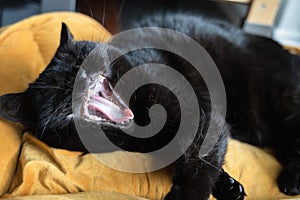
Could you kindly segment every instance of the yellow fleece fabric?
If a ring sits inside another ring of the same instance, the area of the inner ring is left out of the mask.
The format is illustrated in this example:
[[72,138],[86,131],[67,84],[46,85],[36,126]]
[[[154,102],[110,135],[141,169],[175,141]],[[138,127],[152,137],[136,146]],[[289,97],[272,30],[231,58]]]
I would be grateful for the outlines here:
[[[91,153],[80,157],[81,153],[52,148],[36,139],[28,133],[22,134],[22,126],[0,119],[0,147],[2,152],[0,160],[0,197],[19,200],[36,199],[76,199],[129,200],[140,200],[145,199],[158,200],[162,199],[170,189],[172,185],[169,168],[149,173],[134,174],[117,171],[102,164]],[[8,93],[24,91],[30,82],[34,81],[50,61],[59,43],[61,23],[64,22],[68,25],[76,40],[106,41],[111,37],[110,33],[94,20],[84,15],[77,13],[57,12],[34,16],[0,30],[0,95]],[[230,139],[224,169],[244,185],[247,195],[247,199],[277,199],[290,198],[279,192],[275,181],[281,168],[274,156],[259,148]],[[108,156],[116,163],[120,152],[105,153],[101,156]]]

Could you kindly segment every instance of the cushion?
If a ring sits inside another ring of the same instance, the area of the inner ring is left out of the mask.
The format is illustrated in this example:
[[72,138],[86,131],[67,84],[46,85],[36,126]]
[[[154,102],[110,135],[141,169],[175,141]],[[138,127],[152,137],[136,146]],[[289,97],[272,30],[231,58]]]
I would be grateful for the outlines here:
[[[161,170],[149,173],[129,173],[117,171],[102,164],[91,153],[81,157],[81,153],[52,148],[33,137],[28,133],[22,134],[22,126],[0,119],[0,145],[3,153],[0,159],[0,197],[15,199],[70,199],[139,200],[146,199],[157,200],[162,199],[168,192],[172,184],[170,174],[170,169],[166,168]],[[111,37],[110,33],[94,20],[82,14],[65,12],[56,12],[34,16],[0,30],[0,95],[13,92],[19,92],[25,90],[29,83],[35,80],[51,59],[59,43],[60,28],[62,22],[67,23],[76,40],[89,40],[103,42]],[[276,184],[276,179],[281,169],[280,165],[271,153],[265,150],[231,139],[229,145],[224,166],[225,170],[244,185],[248,199],[269,199],[290,198],[280,193]],[[100,154],[108,157],[114,162],[118,162],[120,152]],[[127,162],[132,162],[129,157]]]

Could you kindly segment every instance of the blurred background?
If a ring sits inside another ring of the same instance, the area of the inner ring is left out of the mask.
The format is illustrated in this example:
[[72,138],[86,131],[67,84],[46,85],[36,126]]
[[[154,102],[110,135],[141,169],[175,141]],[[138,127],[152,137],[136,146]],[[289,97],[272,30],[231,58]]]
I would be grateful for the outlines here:
[[0,26],[8,25],[30,16],[41,13],[56,11],[65,11],[80,12],[89,15],[104,25],[110,32],[115,33],[119,32],[122,28],[126,27],[132,20],[137,19],[147,14],[155,12],[156,13],[172,11],[176,11],[194,13],[205,15],[214,18],[218,18],[226,20],[233,24],[242,28],[247,32],[272,38],[287,46],[296,46],[300,47],[300,0],[0,0]]

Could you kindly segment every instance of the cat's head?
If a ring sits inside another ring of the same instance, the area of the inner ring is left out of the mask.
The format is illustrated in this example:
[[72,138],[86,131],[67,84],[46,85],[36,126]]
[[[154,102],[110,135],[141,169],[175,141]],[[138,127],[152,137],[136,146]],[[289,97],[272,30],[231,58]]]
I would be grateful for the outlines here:
[[[73,115],[72,110],[72,95],[74,82],[79,68],[93,49],[99,45],[106,45],[93,42],[83,41],[75,41],[67,26],[64,23],[62,26],[60,44],[52,60],[46,68],[33,83],[30,83],[28,88],[25,92],[4,95],[0,97],[0,117],[16,122],[22,123],[39,138],[42,139],[43,135],[52,131],[59,134],[67,129],[67,132],[74,129]],[[108,126],[115,127],[128,125],[128,122],[133,120],[133,113],[123,102],[119,96],[113,91],[112,86],[123,69],[129,63],[123,64],[127,60],[119,62],[114,66],[100,66],[99,71],[95,71],[94,74],[90,74],[86,79],[87,91],[80,94],[86,98],[81,109],[81,117],[104,126]],[[102,53],[101,58],[105,60],[107,55],[104,47]],[[116,51],[117,50],[112,47],[110,48]]]

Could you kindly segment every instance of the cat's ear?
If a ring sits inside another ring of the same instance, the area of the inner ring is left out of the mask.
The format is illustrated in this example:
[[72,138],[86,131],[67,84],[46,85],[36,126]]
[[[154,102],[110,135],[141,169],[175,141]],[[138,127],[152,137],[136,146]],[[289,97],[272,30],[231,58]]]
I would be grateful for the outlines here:
[[67,45],[67,44],[73,40],[73,36],[69,29],[67,25],[63,22],[62,25],[61,29],[60,42],[60,47],[63,46]]
[[8,94],[1,96],[0,97],[0,117],[12,121],[21,123],[25,125],[28,125],[29,118],[28,113],[28,109],[30,110],[26,104],[26,102],[25,93],[17,93],[13,94]]

